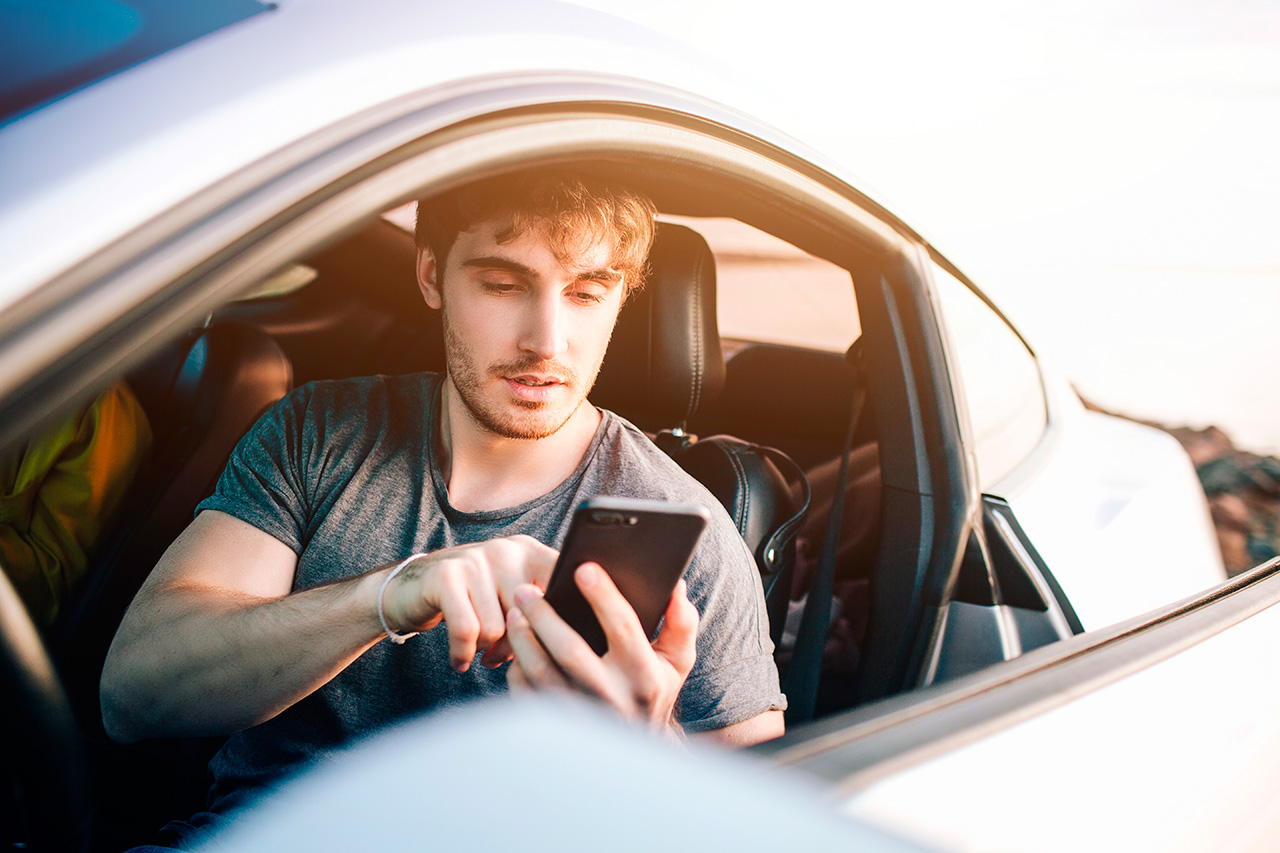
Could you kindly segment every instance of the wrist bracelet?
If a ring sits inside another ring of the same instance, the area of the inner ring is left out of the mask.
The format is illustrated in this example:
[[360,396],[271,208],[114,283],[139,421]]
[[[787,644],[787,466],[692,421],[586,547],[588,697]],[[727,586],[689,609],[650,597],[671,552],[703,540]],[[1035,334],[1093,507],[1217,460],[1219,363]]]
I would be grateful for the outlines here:
[[411,637],[417,636],[418,632],[404,633],[398,633],[389,626],[384,613],[383,600],[386,590],[390,583],[404,568],[417,559],[428,556],[424,553],[416,553],[405,559],[395,566],[387,575],[381,585],[377,599],[377,614],[381,625],[389,639],[397,645],[402,645]]

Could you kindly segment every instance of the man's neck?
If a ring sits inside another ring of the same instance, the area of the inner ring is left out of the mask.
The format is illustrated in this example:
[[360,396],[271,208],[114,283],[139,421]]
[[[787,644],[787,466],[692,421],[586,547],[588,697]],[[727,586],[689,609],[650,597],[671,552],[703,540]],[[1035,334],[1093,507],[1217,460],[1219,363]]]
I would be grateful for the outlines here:
[[455,509],[466,512],[479,512],[516,506],[552,491],[575,471],[592,440],[601,421],[600,411],[585,400],[564,425],[552,435],[539,439],[512,439],[497,435],[478,424],[446,376],[441,394],[439,460],[450,503]]

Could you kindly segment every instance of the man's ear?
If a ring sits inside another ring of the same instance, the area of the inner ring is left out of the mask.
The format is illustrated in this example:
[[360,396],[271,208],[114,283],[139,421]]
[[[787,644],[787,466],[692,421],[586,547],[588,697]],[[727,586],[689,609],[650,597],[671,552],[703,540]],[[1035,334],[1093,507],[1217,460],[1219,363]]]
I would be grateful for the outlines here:
[[437,310],[442,307],[442,298],[439,283],[439,272],[435,257],[429,248],[419,247],[417,251],[417,259],[416,268],[418,284],[424,300],[429,307]]

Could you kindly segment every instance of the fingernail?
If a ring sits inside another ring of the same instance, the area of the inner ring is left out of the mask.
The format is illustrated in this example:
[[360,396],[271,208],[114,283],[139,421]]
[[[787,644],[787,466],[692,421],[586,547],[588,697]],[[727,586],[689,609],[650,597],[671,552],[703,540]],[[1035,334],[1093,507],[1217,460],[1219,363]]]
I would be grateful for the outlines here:
[[[507,620],[508,625],[513,625],[519,621],[523,616],[522,612],[518,607],[513,607],[508,611]],[[517,591],[517,598],[519,597],[519,593]]]
[[594,587],[599,581],[599,569],[595,564],[587,563],[579,567],[577,571],[577,577],[581,586],[588,587]]
[[522,605],[540,596],[540,590],[535,586],[531,584],[523,584],[515,590],[514,596],[516,603]]

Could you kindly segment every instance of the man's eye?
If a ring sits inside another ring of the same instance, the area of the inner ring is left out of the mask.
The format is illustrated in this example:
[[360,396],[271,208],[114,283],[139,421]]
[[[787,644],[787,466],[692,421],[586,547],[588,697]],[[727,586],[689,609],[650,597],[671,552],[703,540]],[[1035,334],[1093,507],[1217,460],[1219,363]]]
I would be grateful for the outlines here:
[[515,291],[519,288],[516,283],[505,281],[482,280],[482,286],[488,292],[500,294],[510,293]]
[[600,291],[575,291],[570,294],[571,298],[582,304],[597,304],[602,303],[605,299],[605,294]]

